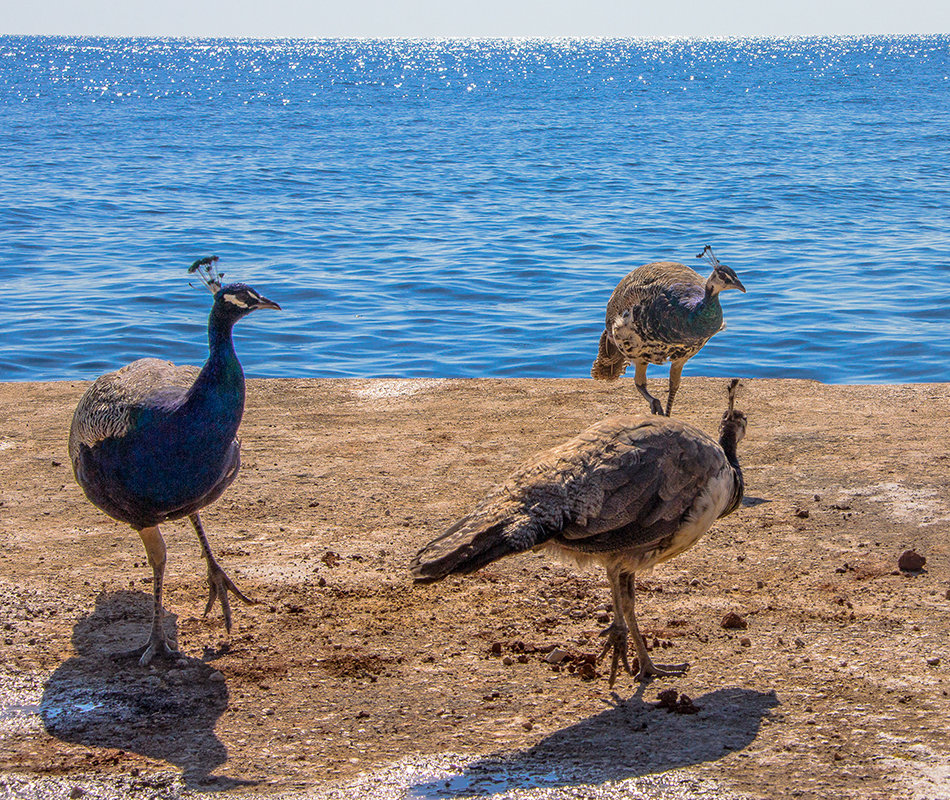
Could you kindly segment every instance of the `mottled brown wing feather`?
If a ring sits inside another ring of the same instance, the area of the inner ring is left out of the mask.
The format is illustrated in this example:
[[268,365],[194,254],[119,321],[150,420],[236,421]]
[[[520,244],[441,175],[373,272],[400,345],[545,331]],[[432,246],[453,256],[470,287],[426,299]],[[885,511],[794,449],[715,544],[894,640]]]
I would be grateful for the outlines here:
[[[557,537],[571,547],[592,551],[604,551],[629,546],[646,546],[675,532],[700,492],[721,468],[724,457],[716,444],[703,433],[682,423],[649,420],[617,436],[618,445],[610,450],[603,463],[588,473],[589,481],[576,487],[586,514],[573,514]],[[598,496],[602,499],[594,511],[589,500]]]

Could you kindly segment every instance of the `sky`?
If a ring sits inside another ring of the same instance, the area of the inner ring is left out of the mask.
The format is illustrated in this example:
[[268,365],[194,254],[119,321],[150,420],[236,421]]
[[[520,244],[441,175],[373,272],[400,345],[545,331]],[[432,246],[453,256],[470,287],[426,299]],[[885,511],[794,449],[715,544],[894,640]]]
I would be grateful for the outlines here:
[[0,34],[141,36],[356,37],[660,37],[774,36],[950,33],[950,2],[946,0],[679,0],[33,0],[1,0],[0,5]]

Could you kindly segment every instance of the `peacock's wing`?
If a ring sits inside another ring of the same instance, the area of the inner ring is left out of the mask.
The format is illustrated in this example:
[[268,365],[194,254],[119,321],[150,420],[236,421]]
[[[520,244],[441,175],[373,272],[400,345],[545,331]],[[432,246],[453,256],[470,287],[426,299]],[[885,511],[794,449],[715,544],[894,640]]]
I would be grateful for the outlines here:
[[98,378],[82,397],[74,413],[70,432],[68,449],[71,459],[76,460],[81,443],[91,447],[106,439],[124,436],[144,409],[165,409],[170,411],[179,406],[200,373],[200,368],[189,365],[178,366],[165,360],[148,358],[135,361],[114,372],[105,374]]

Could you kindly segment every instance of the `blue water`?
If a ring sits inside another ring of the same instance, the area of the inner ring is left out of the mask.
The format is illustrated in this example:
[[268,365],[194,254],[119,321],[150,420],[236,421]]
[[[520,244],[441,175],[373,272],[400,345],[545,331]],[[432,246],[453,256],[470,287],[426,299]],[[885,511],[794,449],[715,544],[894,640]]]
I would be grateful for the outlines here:
[[255,314],[236,329],[237,350],[250,376],[588,376],[608,296],[626,271],[652,260],[679,260],[705,272],[695,257],[706,243],[737,272],[749,291],[722,296],[728,327],[686,366],[685,374],[812,378],[835,383],[950,380],[950,36],[935,37],[700,41],[670,40],[294,41],[0,38],[0,380],[89,378],[145,355],[198,364],[204,359],[208,292],[190,287],[185,269],[196,257],[217,253],[228,278],[245,280],[286,309]]

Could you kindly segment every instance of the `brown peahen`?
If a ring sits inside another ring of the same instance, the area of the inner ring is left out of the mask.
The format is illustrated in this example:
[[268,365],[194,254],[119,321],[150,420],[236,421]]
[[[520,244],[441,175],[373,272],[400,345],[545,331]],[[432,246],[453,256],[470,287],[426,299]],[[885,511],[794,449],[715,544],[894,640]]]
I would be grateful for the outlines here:
[[746,291],[734,270],[718,261],[707,245],[697,258],[705,258],[714,268],[706,280],[688,266],[674,262],[654,262],[637,268],[623,278],[613,292],[607,305],[605,330],[601,334],[598,355],[592,366],[591,375],[595,379],[614,380],[620,377],[631,362],[635,365],[634,384],[648,402],[653,414],[664,414],[662,403],[648,392],[646,382],[647,365],[671,362],[668,393],[665,414],[670,415],[685,362],[699,351],[713,335],[725,328],[719,297],[720,292],[731,289]]

